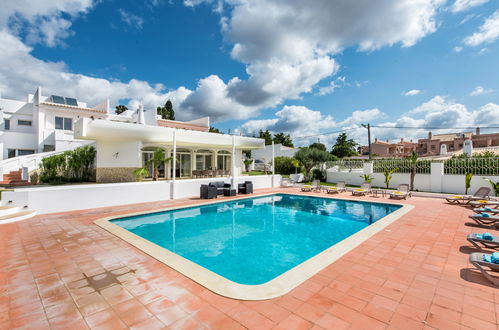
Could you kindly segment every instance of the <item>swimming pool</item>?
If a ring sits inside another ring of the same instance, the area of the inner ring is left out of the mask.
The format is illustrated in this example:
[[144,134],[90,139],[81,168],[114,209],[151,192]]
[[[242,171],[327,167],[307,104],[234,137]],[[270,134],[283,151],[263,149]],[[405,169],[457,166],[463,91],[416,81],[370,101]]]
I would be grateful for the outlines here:
[[[258,287],[273,286],[285,279],[295,286],[324,267],[361,242],[356,235],[377,225],[381,220],[405,213],[403,205],[374,202],[367,202],[287,194],[273,194],[164,211],[112,219],[102,219],[95,222],[148,253],[216,292],[208,282],[227,287],[227,283],[242,287]],[[315,266],[305,269],[306,264]]]

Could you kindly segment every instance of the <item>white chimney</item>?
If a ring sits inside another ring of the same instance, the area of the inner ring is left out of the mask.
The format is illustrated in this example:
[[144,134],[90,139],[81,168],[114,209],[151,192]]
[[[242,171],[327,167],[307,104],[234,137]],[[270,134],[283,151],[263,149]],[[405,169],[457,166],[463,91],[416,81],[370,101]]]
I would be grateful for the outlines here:
[[446,155],[447,153],[447,145],[445,144],[441,144],[440,149],[440,155]]
[[144,110],[144,108],[142,104],[139,105],[138,114],[138,123],[142,125],[145,125]]
[[471,157],[473,153],[473,149],[472,140],[468,139],[464,141],[463,146],[463,153]]

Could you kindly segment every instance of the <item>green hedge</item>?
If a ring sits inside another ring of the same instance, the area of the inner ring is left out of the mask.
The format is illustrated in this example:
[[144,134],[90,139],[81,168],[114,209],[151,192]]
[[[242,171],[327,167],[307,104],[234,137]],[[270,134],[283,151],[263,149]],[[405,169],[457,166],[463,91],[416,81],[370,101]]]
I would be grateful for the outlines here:
[[85,182],[94,181],[94,166],[96,151],[93,146],[84,146],[71,151],[67,151],[61,154],[50,156],[43,159],[40,165],[40,182],[54,184],[59,184],[69,182]]

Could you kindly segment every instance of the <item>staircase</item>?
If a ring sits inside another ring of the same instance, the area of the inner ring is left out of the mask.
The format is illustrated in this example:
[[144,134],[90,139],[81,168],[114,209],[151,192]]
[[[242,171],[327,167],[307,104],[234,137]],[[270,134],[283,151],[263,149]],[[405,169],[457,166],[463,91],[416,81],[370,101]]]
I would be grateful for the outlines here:
[[20,221],[30,218],[36,215],[36,211],[29,211],[26,207],[22,208],[12,205],[8,205],[4,206],[0,206],[0,225],[2,224]]
[[0,181],[0,186],[9,187],[16,187],[30,185],[30,182],[27,180],[23,180],[22,177],[22,169],[17,170],[9,172],[8,174],[4,174],[3,177],[3,181]]

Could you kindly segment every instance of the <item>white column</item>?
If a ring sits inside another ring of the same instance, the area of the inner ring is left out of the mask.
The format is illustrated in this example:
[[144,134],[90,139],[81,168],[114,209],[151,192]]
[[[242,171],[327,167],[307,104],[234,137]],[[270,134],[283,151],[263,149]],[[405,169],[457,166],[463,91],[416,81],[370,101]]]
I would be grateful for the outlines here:
[[176,129],[174,129],[173,132],[173,150],[172,169],[173,167],[172,176],[171,195],[171,199],[174,199],[175,197],[175,192],[176,172],[176,161],[177,163],[176,154]]
[[[444,163],[442,162],[432,162],[431,164],[430,181],[430,191],[433,192],[442,192],[443,181],[444,173]],[[417,184],[416,183],[418,179],[418,174],[417,176],[416,174],[414,182],[415,180],[414,188],[416,189]]]
[[235,189],[235,137],[233,134],[232,139],[232,150],[231,161],[232,167],[231,171],[232,177],[231,183],[232,189]]
[[271,186],[273,189],[274,187],[274,183],[275,167],[275,156],[274,145],[274,141],[272,141],[272,164],[271,162],[272,170],[272,176],[271,181],[272,179]]

